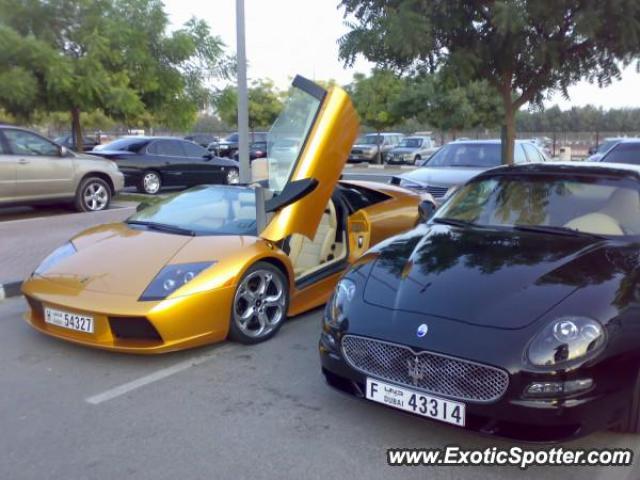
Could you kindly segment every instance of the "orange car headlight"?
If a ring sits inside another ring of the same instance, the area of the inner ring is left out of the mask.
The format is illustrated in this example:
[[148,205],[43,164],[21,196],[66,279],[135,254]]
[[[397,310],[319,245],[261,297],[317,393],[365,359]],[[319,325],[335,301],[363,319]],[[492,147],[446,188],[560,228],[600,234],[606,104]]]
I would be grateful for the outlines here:
[[200,262],[196,263],[190,263],[171,265],[165,266],[156,276],[145,290],[139,300],[144,301],[162,300],[172,293],[192,280],[205,269],[215,264],[217,262]]

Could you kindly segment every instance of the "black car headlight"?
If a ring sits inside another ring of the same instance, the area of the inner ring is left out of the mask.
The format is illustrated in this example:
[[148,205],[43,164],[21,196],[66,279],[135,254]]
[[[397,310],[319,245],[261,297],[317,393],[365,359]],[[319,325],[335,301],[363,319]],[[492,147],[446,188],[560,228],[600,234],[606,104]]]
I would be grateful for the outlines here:
[[140,298],[141,301],[162,300],[174,292],[179,288],[185,285],[195,278],[200,273],[217,262],[199,262],[197,263],[190,263],[170,265],[165,266],[156,276],[145,290]]
[[578,316],[563,316],[550,323],[535,337],[528,349],[528,359],[533,365],[543,367],[557,367],[576,360],[584,360],[597,354],[603,347],[606,338],[604,329],[600,323],[590,318]]
[[44,259],[35,270],[33,273],[35,275],[41,275],[43,274],[64,259],[78,252],[72,242],[68,242],[63,245],[57,248]]
[[347,309],[355,294],[356,288],[356,284],[351,280],[345,278],[339,281],[329,304],[327,310],[326,320],[329,325],[335,328],[339,327],[342,322],[345,318],[346,309]]

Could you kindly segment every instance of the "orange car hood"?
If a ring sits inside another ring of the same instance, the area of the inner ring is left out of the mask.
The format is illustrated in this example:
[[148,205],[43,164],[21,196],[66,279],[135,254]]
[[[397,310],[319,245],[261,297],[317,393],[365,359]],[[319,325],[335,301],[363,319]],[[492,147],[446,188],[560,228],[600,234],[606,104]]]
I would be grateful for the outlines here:
[[130,228],[124,224],[112,224],[92,228],[75,237],[72,241],[77,250],[75,254],[62,260],[42,276],[58,283],[64,283],[80,292],[84,290],[105,293],[139,297],[153,279],[166,264],[211,261],[242,248],[242,237],[234,236],[222,236],[192,237]]

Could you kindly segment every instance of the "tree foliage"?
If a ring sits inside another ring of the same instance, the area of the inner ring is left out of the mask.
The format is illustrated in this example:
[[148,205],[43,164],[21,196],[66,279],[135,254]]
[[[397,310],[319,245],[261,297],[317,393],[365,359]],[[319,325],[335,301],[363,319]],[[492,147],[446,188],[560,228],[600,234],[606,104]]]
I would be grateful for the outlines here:
[[[269,127],[275,120],[283,107],[283,94],[277,89],[272,81],[267,79],[259,79],[251,82],[248,93],[249,126],[252,130]],[[230,126],[237,127],[237,90],[235,86],[227,86],[216,97],[215,104],[217,112],[223,122]]]
[[443,66],[462,78],[487,80],[498,92],[503,104],[506,147],[504,162],[512,163],[516,112],[526,103],[539,104],[548,92],[558,90],[566,95],[569,85],[583,78],[605,85],[620,75],[621,67],[631,62],[640,52],[640,3],[636,0],[487,0],[341,0],[340,5],[344,8],[350,31],[340,39],[340,57],[351,64],[359,53],[376,63],[410,74],[423,71],[432,73]]
[[453,132],[454,139],[457,131],[479,128],[492,128],[499,124],[503,114],[501,101],[495,90],[485,81],[473,81],[462,84],[451,78],[441,74],[423,74],[407,80],[407,87],[401,96],[396,108],[408,118],[414,117],[419,121],[443,132]]
[[224,54],[222,42],[211,34],[207,23],[193,19],[176,31],[167,33],[168,21],[162,2],[157,0],[0,0],[0,106],[19,119],[28,119],[39,111],[52,112],[65,111],[71,114],[73,130],[76,134],[76,145],[81,146],[81,112],[91,112],[100,109],[108,115],[130,125],[151,119],[169,128],[187,128],[195,119],[197,111],[211,102],[211,92],[206,83],[213,75],[226,76],[231,62]]
[[363,124],[373,128],[378,132],[398,124],[406,117],[398,106],[405,89],[405,81],[389,70],[375,69],[369,77],[359,73],[354,75],[354,81],[346,88],[350,95]]
[[528,132],[544,132],[548,131],[567,132],[624,132],[635,133],[640,132],[640,108],[608,109],[598,108],[591,105],[581,107],[573,107],[569,110],[561,111],[557,105],[541,111],[520,111],[516,119],[518,130]]

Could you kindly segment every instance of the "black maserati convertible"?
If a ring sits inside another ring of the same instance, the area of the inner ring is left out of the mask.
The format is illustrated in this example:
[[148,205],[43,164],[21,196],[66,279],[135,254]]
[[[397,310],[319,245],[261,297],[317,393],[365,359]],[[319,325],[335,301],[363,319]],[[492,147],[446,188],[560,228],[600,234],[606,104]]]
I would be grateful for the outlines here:
[[494,434],[531,441],[554,441],[609,428],[625,432],[640,432],[640,167],[620,164],[575,164],[549,163],[497,168],[479,175],[456,191],[428,221],[406,234],[390,238],[369,251],[344,275],[325,311],[320,347],[323,372],[330,384],[370,400],[442,422]]
[[206,149],[191,141],[170,137],[131,136],[119,139],[111,143],[97,147],[89,153],[114,160],[125,177],[125,186],[135,186],[141,193],[156,194],[164,186],[178,186],[189,187],[202,184],[231,184],[238,183],[239,177],[238,163],[230,159],[216,157]]

